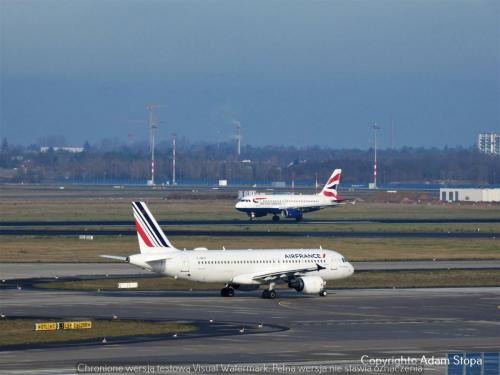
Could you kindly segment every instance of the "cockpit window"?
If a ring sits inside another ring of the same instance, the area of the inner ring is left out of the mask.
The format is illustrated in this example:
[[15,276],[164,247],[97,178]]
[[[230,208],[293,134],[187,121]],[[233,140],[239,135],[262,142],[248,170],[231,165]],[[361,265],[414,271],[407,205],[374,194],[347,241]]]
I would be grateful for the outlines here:
[[347,261],[345,257],[342,257],[342,262],[344,263],[348,262]]

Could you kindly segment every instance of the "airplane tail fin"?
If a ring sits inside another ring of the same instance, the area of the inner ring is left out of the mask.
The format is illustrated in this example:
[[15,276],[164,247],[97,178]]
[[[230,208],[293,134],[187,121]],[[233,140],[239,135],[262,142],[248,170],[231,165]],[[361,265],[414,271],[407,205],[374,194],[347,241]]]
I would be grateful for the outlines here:
[[153,251],[166,251],[177,250],[170,242],[144,202],[132,202],[134,218],[140,250],[141,253],[150,253]]
[[319,194],[331,199],[331,200],[339,202],[342,201],[342,197],[338,194],[337,190],[340,183],[341,173],[342,173],[342,169],[335,169],[320,193]]

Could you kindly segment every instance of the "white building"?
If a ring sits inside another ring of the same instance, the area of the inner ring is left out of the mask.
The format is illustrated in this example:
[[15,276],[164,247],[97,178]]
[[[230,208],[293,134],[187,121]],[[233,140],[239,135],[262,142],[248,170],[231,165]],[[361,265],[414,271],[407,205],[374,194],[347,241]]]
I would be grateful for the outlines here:
[[455,188],[457,189],[449,188],[440,188],[440,200],[450,202],[460,201],[469,202],[500,202],[500,188],[492,189],[481,189],[469,188],[465,189]]
[[484,153],[500,155],[500,134],[495,133],[491,132],[492,133],[480,133],[478,137],[478,144],[477,144],[479,151]]

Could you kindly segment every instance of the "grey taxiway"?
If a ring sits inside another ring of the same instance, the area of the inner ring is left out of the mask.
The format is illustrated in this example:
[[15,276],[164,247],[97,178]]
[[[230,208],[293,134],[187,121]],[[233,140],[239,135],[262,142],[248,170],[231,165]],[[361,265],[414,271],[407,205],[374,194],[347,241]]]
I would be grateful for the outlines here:
[[[234,335],[154,340],[123,344],[109,339],[105,346],[97,340],[95,345],[75,345],[33,349],[0,351],[0,373],[73,373],[79,363],[128,363],[199,364],[244,363],[321,364],[358,363],[363,355],[383,357],[406,355],[443,355],[450,352],[498,352],[500,348],[500,288],[437,288],[430,289],[331,290],[326,298],[302,296],[294,292],[282,292],[277,300],[262,300],[258,292],[239,293],[233,298],[221,298],[218,292],[142,292],[136,291],[114,292],[54,291],[1,289],[1,313],[7,316],[29,316],[107,318],[117,314],[120,318],[205,322],[226,322],[234,331]],[[285,329],[258,332],[258,324],[265,326],[277,325]],[[252,327],[252,334],[240,333],[240,327]],[[434,371],[443,372],[442,368],[430,368]]]

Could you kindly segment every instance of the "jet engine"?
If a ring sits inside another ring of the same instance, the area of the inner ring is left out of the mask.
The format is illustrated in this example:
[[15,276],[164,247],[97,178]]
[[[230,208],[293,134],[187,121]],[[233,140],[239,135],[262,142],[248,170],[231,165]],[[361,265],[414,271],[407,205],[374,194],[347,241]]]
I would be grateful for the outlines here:
[[295,219],[302,217],[302,215],[303,215],[301,211],[294,209],[286,209],[282,211],[282,216],[288,218],[297,218]]
[[315,294],[320,293],[323,289],[325,285],[325,281],[321,277],[317,276],[304,276],[291,280],[288,284],[289,288],[294,288],[296,291],[305,293],[306,294]]
[[248,216],[251,218],[259,217],[263,217],[267,215],[267,213],[266,212],[262,212],[258,211],[260,212],[252,212],[248,213]]

